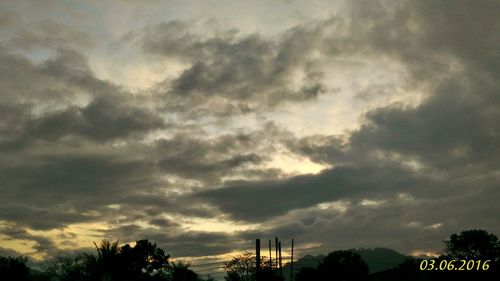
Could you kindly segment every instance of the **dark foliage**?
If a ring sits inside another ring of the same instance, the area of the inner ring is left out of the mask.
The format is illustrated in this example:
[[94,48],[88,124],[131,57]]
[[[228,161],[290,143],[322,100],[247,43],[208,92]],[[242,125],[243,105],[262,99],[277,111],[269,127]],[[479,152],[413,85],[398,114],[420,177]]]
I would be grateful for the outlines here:
[[169,256],[165,254],[163,250],[147,240],[142,240],[136,241],[134,248],[128,244],[121,247],[118,246],[118,242],[112,242],[104,240],[100,245],[95,244],[98,255],[87,254],[83,254],[72,257],[58,257],[49,268],[47,271],[59,281],[130,281],[191,280],[189,279],[173,279],[175,271],[171,271],[168,261]]
[[319,264],[317,269],[318,273],[319,280],[325,281],[334,280],[338,280],[353,281],[364,280],[368,274],[368,267],[366,263],[362,260],[361,256],[353,251],[347,251],[339,250],[328,254],[320,264]]
[[295,277],[296,281],[307,281],[311,280],[326,281],[336,280],[351,281],[358,281],[365,280],[368,275],[368,265],[363,260],[360,255],[352,250],[338,250],[330,253],[320,262],[316,268],[306,267],[301,268]]
[[0,257],[0,278],[7,278],[3,280],[18,280],[20,281],[29,280],[28,277],[29,268],[26,264],[27,258],[21,256],[17,257]]
[[193,271],[189,269],[190,264],[178,263],[174,263],[173,262],[171,270],[172,268],[171,274],[167,280],[172,281],[198,281],[198,275]]
[[459,234],[455,234],[451,235],[450,239],[443,242],[446,244],[445,254],[452,258],[471,260],[478,260],[479,259],[497,261],[500,256],[500,245],[497,236],[489,233],[485,230],[478,230],[475,229],[463,231]]
[[295,281],[303,281],[316,280],[320,279],[318,277],[317,271],[315,268],[309,267],[304,267],[300,269],[295,276]]

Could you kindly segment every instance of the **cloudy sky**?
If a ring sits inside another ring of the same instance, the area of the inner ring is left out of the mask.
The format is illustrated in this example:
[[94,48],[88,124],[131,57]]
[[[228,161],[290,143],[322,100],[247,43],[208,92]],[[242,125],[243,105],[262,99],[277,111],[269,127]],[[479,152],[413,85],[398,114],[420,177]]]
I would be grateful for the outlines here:
[[98,1],[25,1],[3,0],[0,5],[0,255],[23,254],[42,261],[60,253],[92,247],[92,242],[110,238],[125,243],[145,238],[155,241],[173,257],[195,260],[201,258],[223,258],[237,250],[252,248],[254,239],[280,236],[286,248],[294,236],[299,255],[356,247],[389,247],[407,254],[432,253],[442,249],[442,240],[464,229],[481,228],[500,235],[500,79],[500,1],[433,0],[413,1],[266,1],[156,1],[120,0]]

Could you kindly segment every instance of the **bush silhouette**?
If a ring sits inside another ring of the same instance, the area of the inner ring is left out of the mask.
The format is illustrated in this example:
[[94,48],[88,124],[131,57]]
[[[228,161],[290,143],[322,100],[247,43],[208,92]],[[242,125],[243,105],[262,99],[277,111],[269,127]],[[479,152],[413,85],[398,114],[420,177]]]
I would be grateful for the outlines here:
[[337,280],[354,281],[365,280],[368,274],[368,267],[359,254],[349,250],[340,250],[329,253],[318,266],[317,269],[318,280],[323,281]]

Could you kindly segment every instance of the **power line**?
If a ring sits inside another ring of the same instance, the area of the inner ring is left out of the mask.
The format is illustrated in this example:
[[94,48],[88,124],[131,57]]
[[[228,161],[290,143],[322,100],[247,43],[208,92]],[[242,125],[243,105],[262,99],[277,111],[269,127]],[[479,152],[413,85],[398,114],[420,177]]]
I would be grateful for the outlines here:
[[209,268],[195,271],[195,272],[199,272],[212,270],[217,269],[225,269],[222,267],[212,267],[214,268]]
[[219,274],[226,274],[226,272],[214,272],[212,273],[206,273],[200,274],[198,275],[207,276]]
[[229,262],[229,260],[227,261],[223,261],[210,263],[200,264],[191,265],[190,267],[196,267],[209,265],[220,264],[224,263]]

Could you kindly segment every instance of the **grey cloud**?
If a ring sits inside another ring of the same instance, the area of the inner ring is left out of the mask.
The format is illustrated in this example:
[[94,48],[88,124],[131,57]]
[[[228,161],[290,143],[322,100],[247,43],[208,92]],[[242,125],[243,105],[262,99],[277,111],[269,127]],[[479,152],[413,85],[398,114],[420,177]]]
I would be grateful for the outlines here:
[[[492,213],[495,213],[497,191],[488,188],[489,197],[485,198],[481,192],[465,196],[458,194],[447,197],[423,198],[412,197],[405,193],[378,195],[386,196],[378,199],[379,205],[363,205],[363,200],[354,198],[333,202],[343,204],[345,210],[325,206],[321,208],[316,207],[296,209],[284,215],[269,219],[265,224],[266,228],[262,230],[251,230],[236,234],[243,239],[262,238],[266,239],[277,236],[284,241],[287,249],[291,238],[295,239],[296,252],[300,256],[307,254],[316,254],[337,249],[380,247],[390,247],[407,254],[417,250],[423,250],[440,251],[443,247],[442,241],[448,238],[451,234],[459,232],[465,229],[476,228],[487,229],[493,233],[499,233],[500,229]],[[311,244],[321,245],[309,248]]]
[[18,23],[22,21],[21,16],[17,13],[11,10],[4,9],[0,8],[0,26],[7,27],[11,27]]
[[[427,179],[395,164],[376,164],[372,163],[368,165],[342,166],[326,170],[317,175],[301,175],[289,179],[264,182],[253,182],[241,183],[230,186],[226,186],[194,194],[192,197],[210,202],[235,218],[251,221],[261,221],[275,216],[284,214],[291,210],[313,206],[319,203],[349,198],[376,197],[399,192],[424,192],[418,184],[429,183]],[[433,188],[429,185],[425,190]],[[434,187],[437,183],[431,183]],[[418,186],[421,190],[415,190]],[[277,204],[277,200],[282,203]]]
[[394,152],[414,157],[427,164],[439,169],[457,167],[471,169],[476,164],[487,171],[495,164],[499,152],[496,145],[499,141],[497,133],[500,129],[494,120],[500,118],[500,105],[497,99],[490,95],[485,87],[480,87],[469,89],[473,92],[468,92],[465,83],[451,81],[437,88],[437,92],[419,107],[406,109],[395,107],[382,108],[368,113],[367,118],[370,123],[351,136],[351,144],[353,148],[366,152],[377,149],[388,152]]
[[[479,220],[480,217],[491,217],[495,205],[494,200],[484,201],[486,205],[474,204],[476,198],[483,197],[479,196],[457,196],[448,198],[418,199],[405,200],[397,196],[385,198],[384,203],[377,207],[364,206],[359,203],[351,202],[345,212],[329,209],[320,210],[314,209],[291,213],[275,222],[276,226],[269,231],[283,237],[295,237],[297,247],[309,243],[321,243],[321,249],[341,249],[380,246],[394,248],[408,254],[415,250],[441,250],[443,246],[442,241],[448,238],[451,234],[472,228],[484,228],[494,233],[499,233],[500,230],[494,220]],[[318,248],[311,251],[317,252]]]
[[[179,213],[201,217],[212,217],[218,214],[198,204],[184,204],[179,194],[206,187],[211,184],[220,183],[224,175],[241,174],[250,178],[276,178],[280,172],[260,168],[262,148],[257,148],[260,144],[259,137],[266,132],[258,131],[250,133],[235,135],[224,135],[213,140],[195,139],[180,135],[171,139],[160,140],[154,145],[140,144],[133,142],[123,146],[116,147],[107,143],[95,143],[73,138],[45,138],[43,142],[37,141],[22,149],[14,151],[3,150],[4,162],[0,163],[0,173],[4,188],[0,190],[4,211],[1,218],[38,229],[60,228],[72,223],[93,221],[112,216],[125,216],[124,223],[138,219],[149,221],[157,215]],[[164,175],[175,176],[188,181],[198,180],[202,185],[194,187],[188,183],[167,181]],[[44,131],[46,137],[51,135],[52,130],[62,130],[61,127],[50,126]],[[242,153],[248,146],[253,146],[255,153]],[[117,203],[121,208],[115,211],[107,207]],[[248,164],[257,166],[248,170],[243,168]]]
[[174,221],[162,218],[155,218],[150,221],[150,224],[166,228],[169,227],[173,226],[177,226],[179,225],[175,222]]
[[259,166],[269,160],[267,153],[272,151],[272,142],[277,138],[288,138],[285,132],[278,129],[269,124],[264,124],[263,127],[257,130],[245,132],[239,132],[232,134],[225,134],[215,138],[198,137],[180,134],[168,139],[160,139],[155,142],[155,162],[163,173],[180,176],[187,179],[198,180],[207,185],[217,185],[221,183],[224,176],[238,174],[244,175],[245,173],[253,178],[261,176],[267,177],[276,175],[276,171],[269,170]]
[[[128,136],[132,134],[143,133],[164,127],[164,121],[158,114],[140,105],[136,105],[132,96],[114,85],[100,80],[95,77],[88,66],[86,58],[81,54],[71,51],[60,51],[58,57],[46,61],[40,66],[36,66],[22,57],[4,52],[1,60],[6,64],[0,72],[7,74],[1,79],[2,89],[2,94],[7,98],[7,102],[0,113],[5,118],[1,121],[3,130],[9,130],[7,141],[18,145],[37,139],[46,139],[51,140],[70,135],[82,136],[93,140],[102,141]],[[87,105],[79,105],[74,103],[77,99],[86,100],[90,99]],[[39,108],[45,111],[41,114],[33,114]],[[8,121],[16,118],[15,125]],[[26,83],[24,79],[30,79],[30,83]]]
[[11,221],[15,221],[36,228],[50,229],[64,226],[65,224],[92,220],[96,218],[88,211],[93,210],[99,213],[106,213],[104,207],[118,202],[130,200],[136,196],[139,203],[141,193],[154,193],[157,188],[166,185],[154,173],[154,168],[146,162],[135,161],[111,156],[88,156],[68,156],[62,157],[48,156],[37,158],[18,159],[15,165],[2,163],[1,174],[3,181],[3,187],[1,191],[3,210],[10,210],[2,213],[2,218]]
[[309,157],[314,161],[336,165],[352,163],[358,161],[370,161],[379,154],[383,154],[388,157],[394,156],[417,161],[426,166],[440,170],[467,169],[476,173],[480,171],[488,173],[497,163],[498,150],[495,144],[499,142],[497,133],[500,129],[494,120],[500,119],[499,103],[493,94],[500,87],[495,82],[469,73],[468,72],[433,86],[433,94],[417,107],[394,105],[378,108],[364,114],[365,122],[360,129],[351,133],[348,138],[335,136],[311,136],[298,141],[292,140],[287,144],[292,150]]
[[351,18],[357,19],[353,23],[351,32],[360,44],[364,45],[363,49],[396,56],[402,60],[411,72],[411,79],[434,79],[449,71],[450,57],[471,67],[480,67],[474,71],[483,69],[492,73],[499,73],[498,52],[494,51],[500,39],[498,35],[499,23],[495,11],[500,8],[498,1],[483,1],[476,3],[468,1],[401,1],[395,5],[390,5],[382,1],[371,1],[370,3],[360,2],[354,2],[350,3]]
[[[210,112],[215,115],[223,115],[253,111],[262,107],[271,108],[285,101],[301,101],[313,99],[328,90],[322,81],[322,72],[309,57],[320,39],[322,30],[316,26],[298,27],[287,32],[277,39],[264,38],[258,35],[239,35],[234,32],[219,33],[207,38],[199,35],[187,29],[187,23],[176,21],[159,25],[155,30],[148,30],[141,42],[145,52],[189,60],[190,66],[186,69],[164,89],[169,104],[175,104],[178,110],[182,108],[185,113],[194,110],[204,111],[203,103],[208,103]],[[294,71],[304,71],[306,78],[301,83],[298,89],[292,89],[289,85]]]
[[158,129],[163,127],[164,123],[161,117],[154,113],[145,109],[122,102],[125,98],[116,97],[96,98],[86,106],[82,108],[73,107],[61,112],[56,112],[43,117],[36,120],[28,132],[29,135],[37,135],[51,139],[69,134],[73,134],[83,136],[97,140],[104,140],[127,136],[134,133],[143,133],[153,129]]
[[35,22],[28,24],[23,24],[12,38],[8,42],[8,44],[16,48],[27,50],[32,50],[36,48],[73,49],[91,48],[95,46],[94,38],[89,34],[72,27],[66,25],[62,23],[48,20],[44,20],[39,22]]
[[[47,230],[56,228],[60,228],[72,223],[85,222],[93,221],[95,217],[87,214],[87,215],[77,212],[69,210],[64,210],[64,203],[60,202],[55,203],[49,207],[45,206],[35,206],[19,203],[5,203],[5,201],[0,209],[2,212],[1,219],[17,223],[21,225],[26,225],[31,227],[34,229]],[[58,203],[61,205],[57,206]]]

